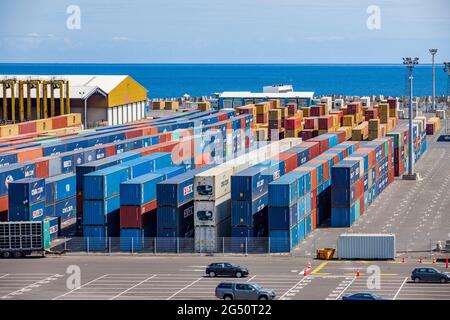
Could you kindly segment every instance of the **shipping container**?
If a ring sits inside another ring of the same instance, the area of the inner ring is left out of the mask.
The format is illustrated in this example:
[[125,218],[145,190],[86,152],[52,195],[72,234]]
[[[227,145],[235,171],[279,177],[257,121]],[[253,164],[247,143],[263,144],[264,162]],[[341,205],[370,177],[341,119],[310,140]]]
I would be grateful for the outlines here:
[[194,179],[196,175],[209,169],[213,167],[212,165],[206,165],[206,166],[180,174],[174,177],[158,183],[157,188],[157,200],[158,206],[172,206],[177,207],[185,203],[194,199]]
[[267,192],[268,188],[268,176],[261,174],[265,171],[265,167],[253,166],[241,171],[236,173],[231,176],[231,199],[234,201],[251,201],[257,198],[261,195]]
[[125,181],[120,184],[120,202],[121,206],[125,205],[126,206],[138,206],[142,205],[146,203],[157,199],[157,184],[164,180],[164,174],[149,173],[136,178]]
[[58,201],[76,196],[76,178],[75,174],[69,173],[70,174],[65,174],[45,179],[45,193],[46,203],[53,203]]
[[42,221],[45,216],[45,200],[41,201],[37,202],[31,204],[29,203],[25,205],[13,205],[9,202],[8,215],[8,221]]
[[263,210],[268,204],[268,193],[265,193],[258,198],[252,201],[231,201],[231,222],[233,226],[251,226],[253,221],[253,216],[258,212]]
[[157,212],[157,219],[158,237],[164,237],[168,235],[167,230],[173,230],[170,232],[174,232],[175,237],[193,237],[194,227],[194,205],[193,201],[191,201],[179,207],[172,207],[166,206],[162,207],[158,207]]
[[112,167],[89,173],[84,175],[83,180],[83,184],[84,188],[83,192],[84,198],[89,200],[100,199],[104,199],[116,195],[120,194],[120,184],[130,178],[130,167],[124,164],[120,164]]
[[156,200],[154,200],[139,206],[120,206],[120,228],[142,228],[154,227],[154,233],[150,232],[148,236],[152,237],[156,236],[156,209],[157,207]]
[[231,215],[231,200],[230,195],[227,195],[214,201],[204,201],[202,200],[194,202],[194,225],[197,226],[209,225],[212,226],[216,225],[220,223],[224,220],[229,219]]
[[339,259],[349,259],[382,260],[392,260],[396,258],[396,238],[394,234],[341,234],[338,238],[338,255]]
[[224,249],[226,238],[231,237],[231,219],[230,217],[217,224],[213,225],[207,225],[195,226],[195,251],[200,253],[205,252],[220,252],[220,248]]
[[9,201],[9,207],[14,206],[28,205],[45,200],[45,179],[39,178],[27,178],[9,182],[9,189],[8,193]]
[[98,200],[93,200],[85,199],[83,202],[83,225],[90,225],[119,224],[120,214],[120,196],[116,195],[109,198]]

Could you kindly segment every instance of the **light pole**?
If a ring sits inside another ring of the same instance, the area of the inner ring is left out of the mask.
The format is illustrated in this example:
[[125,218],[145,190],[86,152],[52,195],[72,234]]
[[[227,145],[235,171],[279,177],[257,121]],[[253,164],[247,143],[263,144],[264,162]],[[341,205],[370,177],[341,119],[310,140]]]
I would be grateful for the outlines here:
[[[450,100],[449,98],[450,92],[450,62],[448,61],[449,62],[444,62],[444,66],[443,70],[447,73],[447,86],[446,99],[446,103],[448,104]],[[450,108],[450,104],[447,108],[447,110],[444,114],[448,113]]]
[[[87,129],[87,99],[85,98],[83,99],[84,103],[84,129]],[[85,93],[84,91],[80,92],[79,91],[80,96],[84,97]]]
[[436,108],[435,95],[435,56],[438,50],[436,49],[429,49],[429,51],[432,56],[432,110],[435,110]]
[[409,72],[409,91],[410,95],[409,108],[409,137],[408,158],[409,156],[408,163],[408,174],[403,175],[404,180],[418,180],[418,175],[414,171],[414,160],[413,155],[414,157],[413,130],[413,87],[412,85],[413,77],[412,73],[415,65],[419,64],[419,58],[413,58],[407,57],[403,59],[403,63],[406,67]]

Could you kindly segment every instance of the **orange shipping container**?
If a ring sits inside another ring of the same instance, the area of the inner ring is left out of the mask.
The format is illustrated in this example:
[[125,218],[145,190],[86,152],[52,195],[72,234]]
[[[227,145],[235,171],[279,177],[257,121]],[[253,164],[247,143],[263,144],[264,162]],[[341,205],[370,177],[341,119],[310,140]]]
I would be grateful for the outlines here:
[[62,116],[53,117],[51,118],[52,124],[52,129],[57,129],[64,128],[68,126],[67,123],[67,115],[60,115]]
[[41,147],[36,147],[34,148],[28,148],[17,150],[16,149],[17,158],[17,162],[25,162],[34,160],[43,156],[43,152]]

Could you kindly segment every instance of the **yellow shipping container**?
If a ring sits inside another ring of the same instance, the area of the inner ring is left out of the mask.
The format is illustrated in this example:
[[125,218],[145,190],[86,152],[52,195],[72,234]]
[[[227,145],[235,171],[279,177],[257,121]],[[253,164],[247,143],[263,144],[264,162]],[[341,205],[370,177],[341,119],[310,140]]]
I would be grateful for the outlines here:
[[282,118],[281,119],[282,114],[280,109],[271,109],[273,110],[269,110],[269,120],[281,120]]
[[153,101],[152,104],[152,109],[155,110],[164,110],[164,101]]
[[302,107],[301,110],[304,118],[305,117],[310,117],[310,107]]
[[165,101],[164,106],[164,110],[178,110],[179,108],[179,102],[177,101]]
[[6,125],[0,126],[0,137],[7,137],[14,136],[19,134],[19,129],[17,125],[16,124],[12,124],[10,125]]
[[206,111],[211,109],[211,105],[209,101],[204,101],[206,102],[199,102],[198,105],[198,109],[202,111]]
[[371,119],[367,122],[369,122],[369,131],[371,130],[375,130],[374,131],[379,129],[380,124],[380,120],[378,119]]
[[76,126],[81,125],[81,113],[69,113],[71,114],[67,114],[67,125],[68,127],[72,126]]
[[355,124],[355,120],[354,115],[347,115],[343,116],[343,125],[346,126],[353,127]]
[[256,113],[259,114],[264,114],[268,112],[270,104],[266,103],[260,103],[256,104]]
[[368,123],[369,122],[365,121],[363,123],[359,125],[352,129],[352,140],[357,141],[367,140],[369,132],[368,127]]
[[49,119],[45,119],[35,120],[36,124],[36,132],[40,133],[41,132],[52,130],[52,121],[50,117]]
[[336,130],[339,131],[343,131],[345,132],[346,140],[350,139],[352,135],[352,127],[350,126],[343,126]]
[[369,130],[368,140],[372,140],[382,137],[381,129],[380,128],[376,130]]

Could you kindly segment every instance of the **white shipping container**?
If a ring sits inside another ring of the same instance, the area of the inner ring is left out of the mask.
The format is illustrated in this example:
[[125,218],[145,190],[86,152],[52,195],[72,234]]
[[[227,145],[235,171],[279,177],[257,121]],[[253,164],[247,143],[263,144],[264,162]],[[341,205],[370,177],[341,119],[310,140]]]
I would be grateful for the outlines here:
[[220,165],[220,166],[210,169],[199,174],[195,176],[194,181],[194,200],[206,200],[213,201],[222,197],[230,193],[231,191],[231,176],[234,172],[233,166],[228,166]]
[[320,99],[320,102],[326,104],[328,112],[331,112],[332,110],[332,98],[330,97],[324,97]]
[[358,234],[341,234],[338,239],[338,255],[339,259],[369,259],[373,260],[380,259],[395,259],[396,255],[396,240],[394,234]]
[[203,225],[214,226],[218,224],[224,220],[231,217],[231,193],[225,196],[214,201],[194,201],[194,225],[199,226]]
[[334,104],[334,109],[336,110],[340,110],[344,105],[344,99],[337,98],[339,99],[335,99]]
[[55,157],[51,157],[53,158],[49,159],[49,177],[56,176],[62,174],[62,166],[61,157],[57,156]]
[[218,252],[222,246],[223,238],[230,237],[231,233],[231,218],[224,220],[216,226],[195,226],[194,236],[195,240],[195,248],[196,252]]

